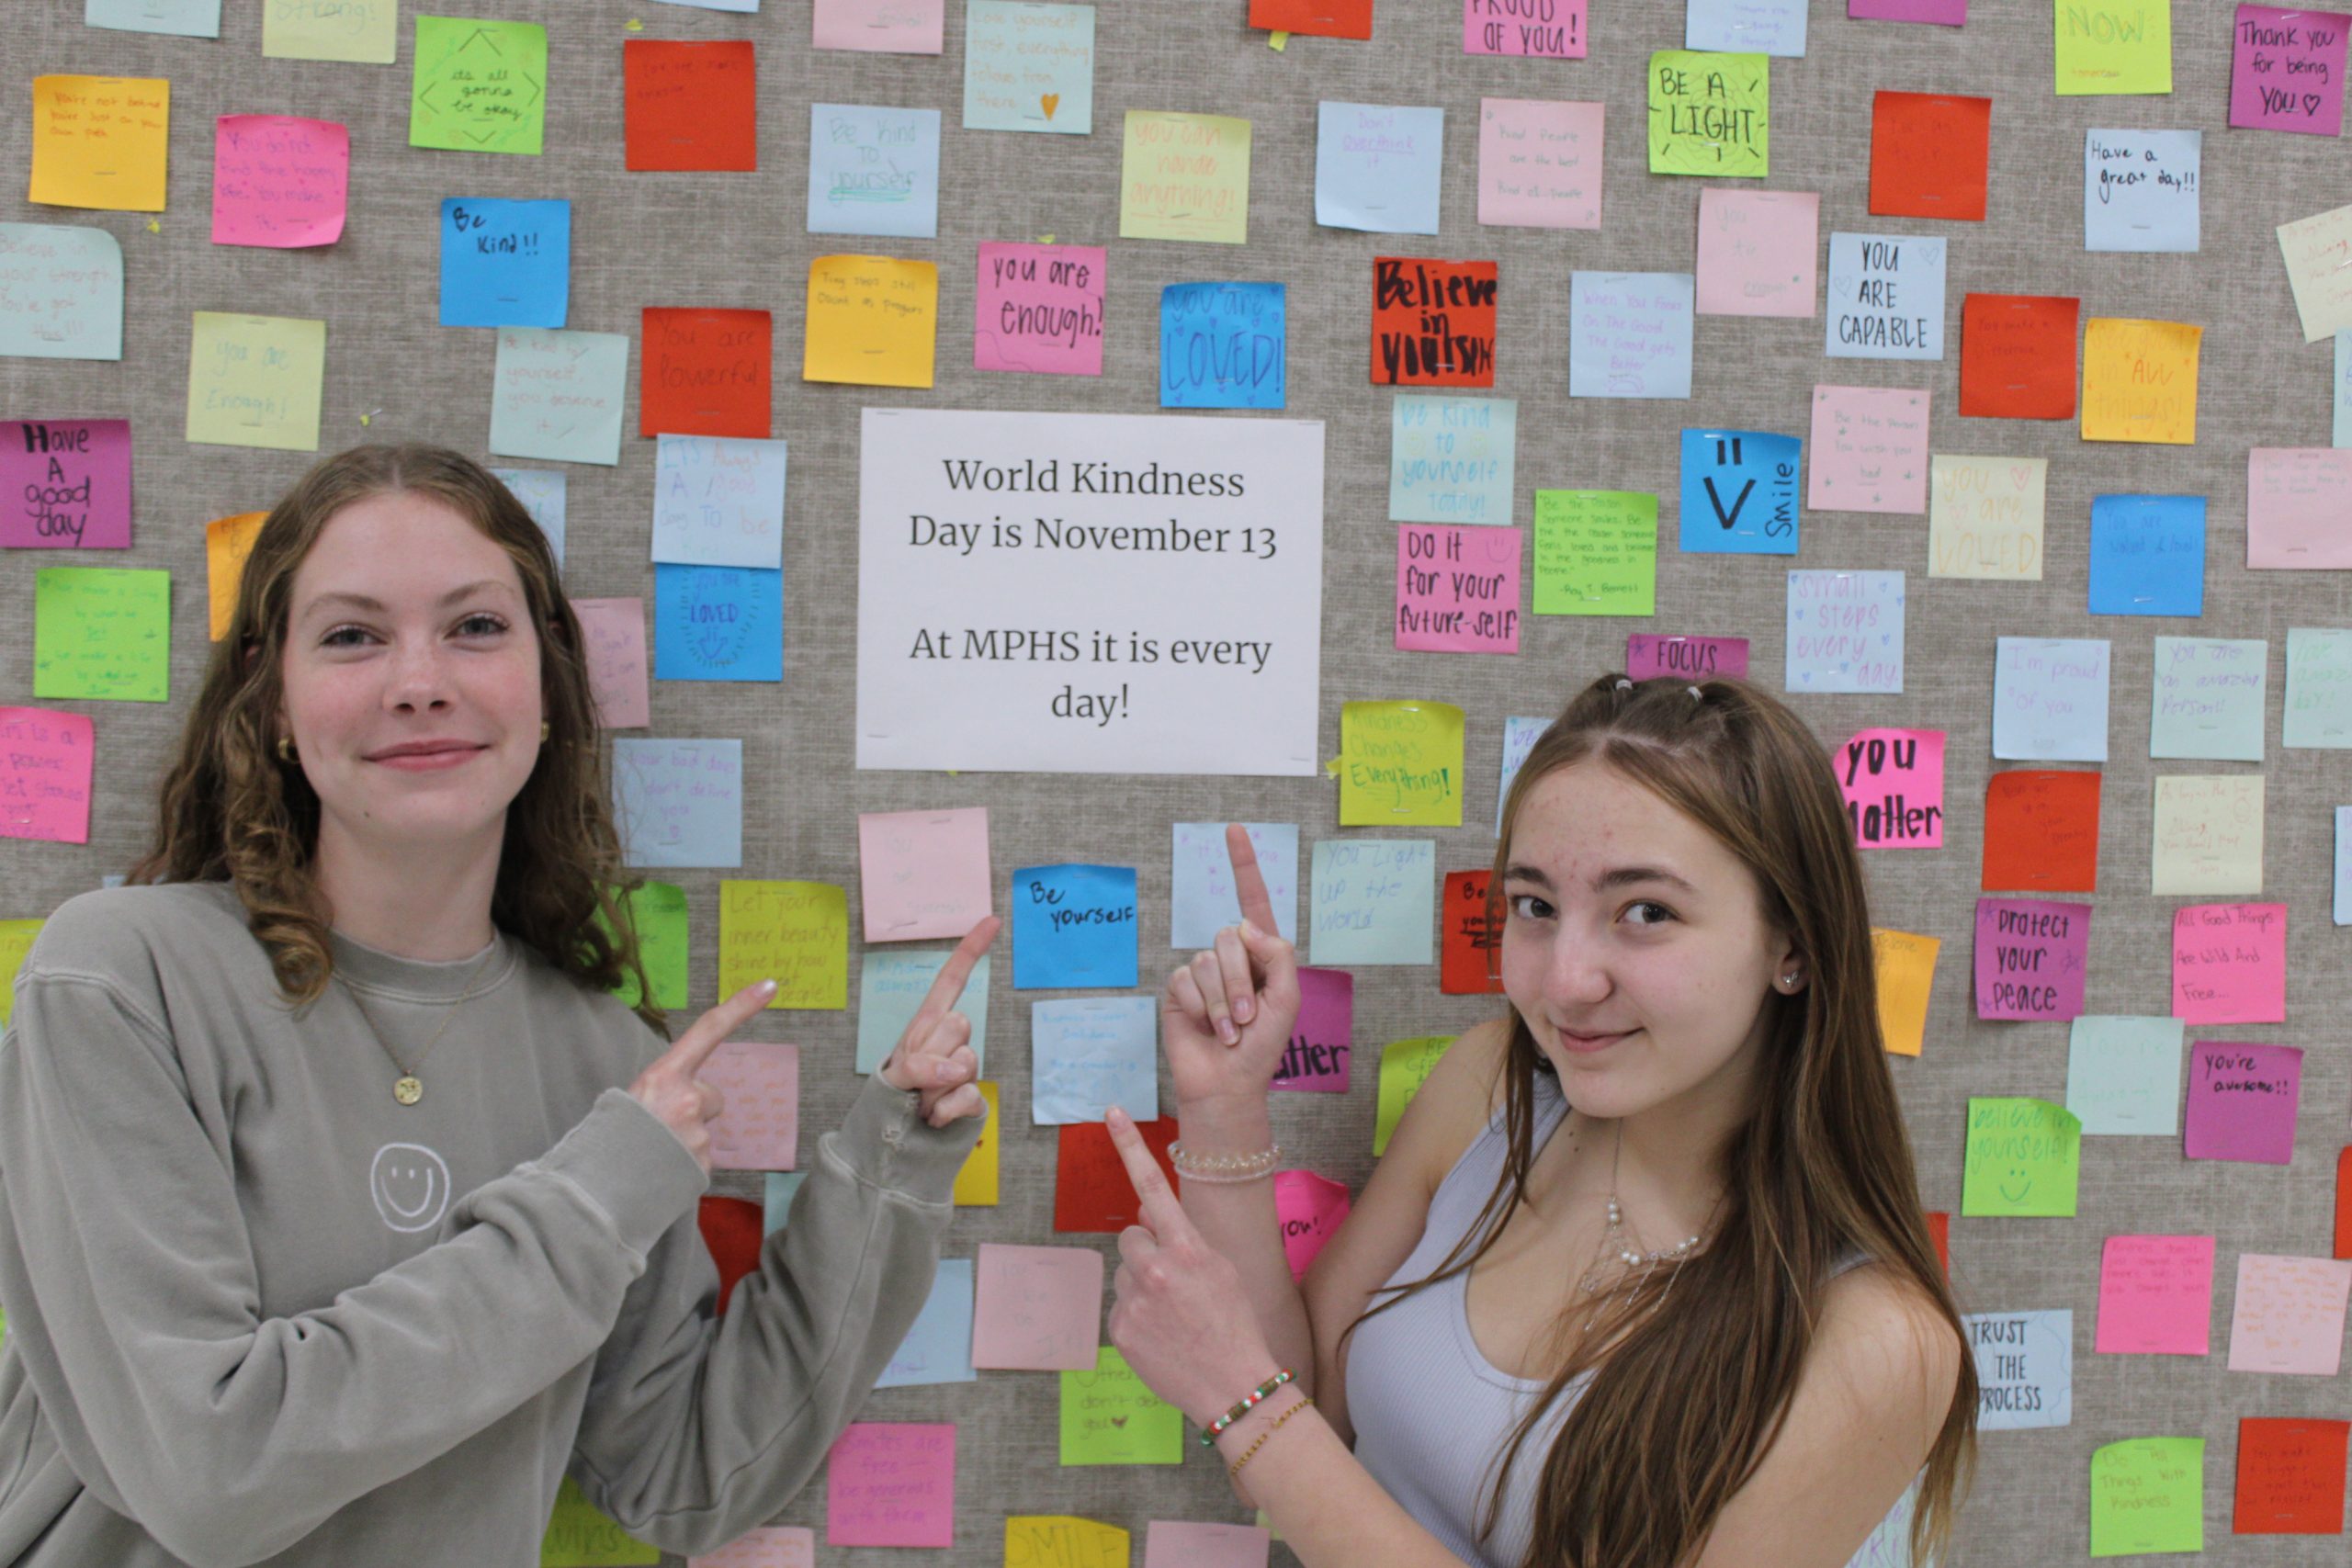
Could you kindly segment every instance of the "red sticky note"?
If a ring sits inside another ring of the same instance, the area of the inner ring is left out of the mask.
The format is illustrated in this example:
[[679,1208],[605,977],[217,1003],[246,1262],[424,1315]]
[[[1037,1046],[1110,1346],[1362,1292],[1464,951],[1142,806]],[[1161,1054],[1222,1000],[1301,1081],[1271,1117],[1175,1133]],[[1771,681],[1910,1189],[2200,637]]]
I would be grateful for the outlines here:
[[1928,1212],[1925,1218],[1940,1264],[1947,1278],[1950,1274],[1950,1257],[1949,1237],[1951,1214],[1947,1212]]
[[2073,419],[2076,412],[2078,298],[1973,294],[1964,296],[1962,312],[1960,413],[1963,416],[2032,419]]
[[1498,265],[1495,262],[1441,260],[1376,256],[1372,327],[1371,380],[1373,384],[1417,387],[1490,387],[1494,386]]
[[1498,970],[1501,924],[1498,911],[1489,911],[1487,894],[1491,874],[1489,868],[1448,873],[1443,883],[1443,903],[1441,922],[1441,992],[1452,995],[1498,994],[1503,991]]
[[708,1057],[698,1076],[719,1090],[724,1100],[720,1114],[707,1122],[713,1168],[765,1172],[789,1170],[796,1167],[799,1085],[799,1049],[794,1044],[728,1041]]
[[703,1239],[720,1277],[718,1310],[723,1314],[737,1281],[756,1269],[764,1233],[764,1216],[763,1203],[726,1196],[706,1195],[700,1199],[698,1222]]
[[2097,1352],[2205,1356],[2209,1351],[2215,1238],[2209,1235],[2121,1235],[2109,1236],[2103,1247],[2095,1348]]
[[2095,889],[2102,774],[2094,771],[2015,770],[1994,773],[1986,785],[1982,890],[2091,893]]
[[2238,1534],[2341,1534],[2345,1527],[2344,1504],[2346,1475],[2347,1436],[2352,1434],[2352,1422],[2338,1419],[2241,1417],[2233,1531]]
[[2173,1016],[2193,1023],[2285,1021],[2287,906],[2279,904],[2188,905],[2175,911],[2173,930]]
[[[1054,1229],[1057,1232],[1115,1234],[1140,1220],[1140,1203],[1123,1161],[1102,1122],[1076,1122],[1061,1124],[1056,1180]],[[1180,1134],[1176,1119],[1164,1116],[1136,1125],[1148,1147],[1172,1189],[1181,1192],[1180,1181],[1167,1151]]]
[[1274,1089],[1319,1092],[1346,1093],[1350,1084],[1352,1023],[1352,975],[1345,970],[1303,967],[1297,971],[1302,1001],[1290,1041],[1269,1086]]
[[1317,1255],[1346,1218],[1351,1202],[1345,1185],[1304,1170],[1279,1171],[1274,1178],[1275,1201],[1286,1258],[1295,1280],[1302,1279]]
[[640,171],[753,171],[757,169],[755,45],[749,39],[695,42],[635,39],[624,40],[625,158],[627,169]]
[[94,722],[87,716],[48,708],[0,706],[0,839],[35,840],[82,844],[88,841],[94,750]]
[[767,439],[771,437],[772,317],[767,310],[650,308],[644,308],[640,434],[650,439],[662,433]]
[[953,1543],[956,1428],[953,1424],[865,1422],[846,1427],[828,1454],[827,1540],[828,1545],[946,1548]]
[[2300,1047],[2253,1043],[2199,1041],[2192,1043],[2190,1071],[2184,1116],[2184,1154],[2186,1158],[2291,1165],[2303,1054]]
[[2340,1259],[2352,1258],[2352,1145],[2348,1145],[2339,1153],[2336,1179],[2337,1188],[2333,1256]]
[[1874,215],[1982,220],[1985,218],[1991,98],[1882,91],[1873,95],[1869,209]]
[[1372,37],[1373,0],[1250,0],[1249,26],[1254,28],[1365,40]]

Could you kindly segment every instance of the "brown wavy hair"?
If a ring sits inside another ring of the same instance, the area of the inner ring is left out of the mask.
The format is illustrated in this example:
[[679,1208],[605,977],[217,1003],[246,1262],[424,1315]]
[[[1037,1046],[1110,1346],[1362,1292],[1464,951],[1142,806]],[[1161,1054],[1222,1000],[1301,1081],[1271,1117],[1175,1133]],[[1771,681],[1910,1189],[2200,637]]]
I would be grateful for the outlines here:
[[625,895],[629,887],[608,797],[582,628],[563,592],[549,543],[526,507],[492,473],[458,451],[410,443],[357,446],[315,464],[266,514],[240,575],[237,603],[226,635],[217,642],[161,794],[156,841],[129,874],[131,882],[226,882],[235,889],[288,1000],[300,1007],[322,995],[333,973],[328,915],[312,874],[321,805],[299,762],[280,761],[276,750],[293,577],[324,528],[345,508],[371,496],[399,492],[433,498],[469,521],[514,560],[540,649],[543,711],[550,730],[534,770],[509,807],[492,908],[492,921],[581,983],[613,991],[634,980],[638,1011],[659,1033],[667,1032],[647,981]]
[[[1694,1556],[1778,1436],[1815,1336],[1832,1269],[1845,1248],[1858,1248],[1928,1296],[1961,1346],[1957,1391],[1919,1479],[1908,1541],[1915,1562],[1940,1560],[1974,1469],[1978,1389],[1972,1353],[1917,1196],[1911,1150],[1882,1043],[1866,889],[1849,818],[1825,750],[1801,720],[1777,699],[1739,679],[1632,681],[1612,671],[1582,691],[1532,747],[1508,794],[1489,892],[1490,929],[1499,931],[1512,824],[1539,782],[1587,759],[1604,762],[1686,814],[1729,848],[1757,878],[1767,920],[1805,956],[1812,982],[1792,996],[1771,992],[1753,1112],[1719,1151],[1720,1219],[1704,1247],[1672,1272],[1668,1289],[1609,1296],[1511,1436],[1478,1529],[1485,1540],[1499,1517],[1508,1478],[1546,1413],[1577,1377],[1592,1375],[1543,1458],[1527,1568],[1674,1568]],[[1534,1153],[1535,1074],[1553,1071],[1515,1008],[1503,1070],[1507,1152],[1502,1173],[1476,1219],[1434,1272],[1365,1311],[1356,1324],[1476,1264],[1526,1194]]]

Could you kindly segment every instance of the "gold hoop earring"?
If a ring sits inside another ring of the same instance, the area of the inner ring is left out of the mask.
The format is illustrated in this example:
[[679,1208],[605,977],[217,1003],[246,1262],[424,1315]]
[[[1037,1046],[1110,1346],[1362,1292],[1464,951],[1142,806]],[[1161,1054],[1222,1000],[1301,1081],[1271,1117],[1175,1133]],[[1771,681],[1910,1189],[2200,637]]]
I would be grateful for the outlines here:
[[290,737],[281,736],[276,743],[277,754],[281,762],[291,765],[298,760]]

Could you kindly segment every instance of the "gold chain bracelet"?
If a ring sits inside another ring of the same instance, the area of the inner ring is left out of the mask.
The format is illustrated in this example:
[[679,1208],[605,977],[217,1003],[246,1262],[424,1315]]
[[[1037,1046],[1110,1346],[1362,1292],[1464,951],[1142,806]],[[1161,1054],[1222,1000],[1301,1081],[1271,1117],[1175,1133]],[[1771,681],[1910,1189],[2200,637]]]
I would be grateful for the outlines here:
[[1229,1477],[1235,1477],[1262,1446],[1289,1418],[1315,1403],[1311,1396],[1303,1396],[1300,1400],[1275,1417],[1228,1468]]

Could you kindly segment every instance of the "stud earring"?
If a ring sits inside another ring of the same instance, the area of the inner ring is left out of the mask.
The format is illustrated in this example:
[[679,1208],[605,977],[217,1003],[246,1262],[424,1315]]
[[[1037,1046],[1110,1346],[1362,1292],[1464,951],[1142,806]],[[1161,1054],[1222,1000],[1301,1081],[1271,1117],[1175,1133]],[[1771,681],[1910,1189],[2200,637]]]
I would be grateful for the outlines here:
[[276,743],[277,754],[281,762],[290,765],[298,760],[290,737],[281,736]]
[[540,741],[542,745],[548,744],[551,737],[551,725],[549,721],[542,720]]

